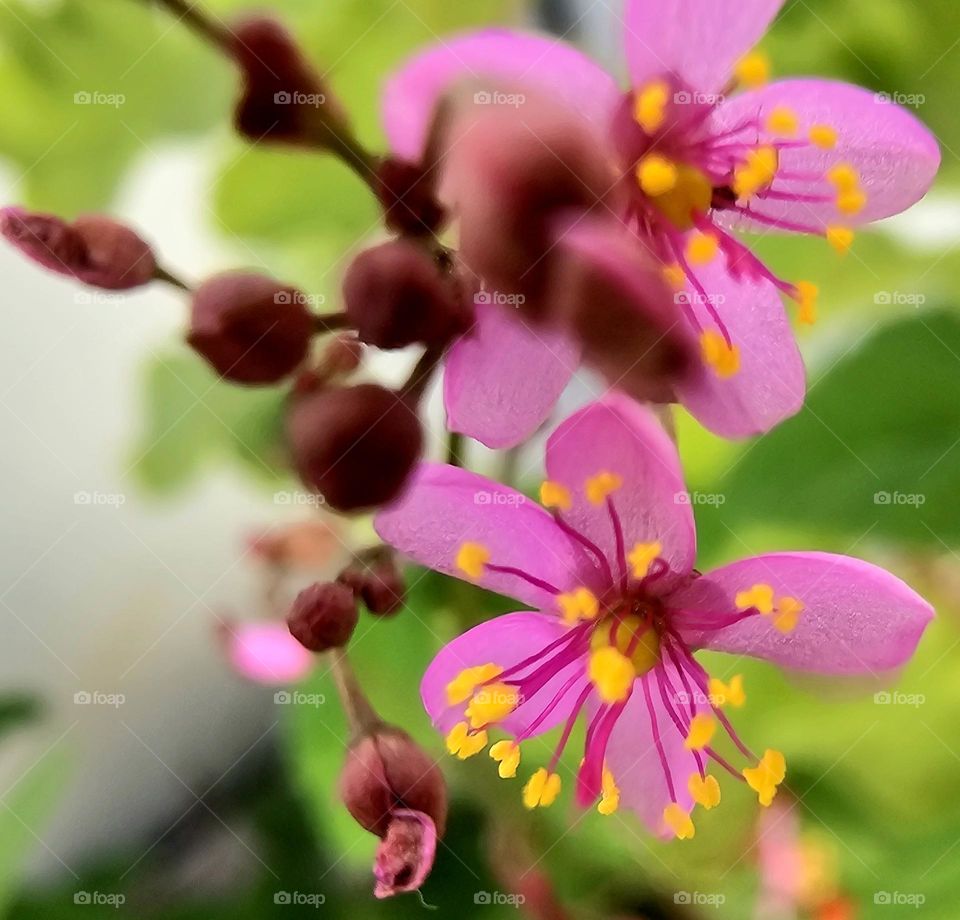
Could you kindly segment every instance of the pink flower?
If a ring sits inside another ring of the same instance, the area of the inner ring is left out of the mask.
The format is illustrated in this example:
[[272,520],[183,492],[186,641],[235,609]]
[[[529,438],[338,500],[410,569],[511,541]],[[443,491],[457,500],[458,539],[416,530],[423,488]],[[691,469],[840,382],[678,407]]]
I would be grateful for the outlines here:
[[[548,440],[541,506],[516,491],[462,469],[425,463],[398,504],[379,512],[374,525],[383,539],[420,563],[513,598],[534,611],[512,613],[481,624],[446,645],[427,670],[421,688],[424,705],[451,752],[463,758],[485,749],[494,728],[507,736],[489,748],[503,778],[517,774],[523,742],[563,725],[559,744],[547,767],[534,772],[523,791],[526,806],[548,805],[560,794],[559,758],[581,713],[587,722],[584,758],[576,779],[577,799],[584,806],[598,800],[604,815],[622,805],[635,810],[655,833],[688,837],[695,832],[689,815],[695,803],[712,808],[721,797],[716,768],[748,784],[768,806],[785,774],[784,756],[771,749],[758,758],[736,734],[726,712],[745,701],[742,678],[712,679],[694,656],[701,649],[755,656],[788,668],[831,675],[887,674],[908,661],[933,613],[929,605],[895,576],[863,561],[824,553],[782,552],[745,559],[701,576],[695,569],[695,527],[675,448],[650,411],[621,395],[612,395],[567,418]],[[711,739],[725,731],[738,749],[739,767],[716,753]]]
[[232,621],[223,623],[218,632],[228,663],[237,674],[250,681],[270,686],[281,686],[298,682],[306,678],[314,669],[316,657],[296,640],[290,633],[286,623],[264,620],[260,621]]
[[[388,83],[385,100],[385,125],[394,153],[415,162],[422,157],[437,103],[458,83],[480,81],[516,92],[502,94],[504,105],[516,105],[516,119],[524,120],[523,99],[547,96],[567,106],[596,131],[613,177],[626,188],[617,218],[636,247],[651,251],[676,289],[677,314],[699,340],[702,363],[696,374],[679,382],[677,397],[707,428],[726,437],[742,437],[765,431],[799,410],[805,394],[804,368],[781,302],[781,294],[798,302],[801,322],[815,319],[817,287],[808,281],[787,282],[774,275],[731,231],[793,232],[822,235],[841,253],[851,246],[855,226],[901,212],[924,195],[939,168],[940,151],[933,137],[911,114],[868,91],[838,82],[807,78],[782,80],[763,87],[769,66],[762,56],[748,53],[780,9],[783,0],[627,0],[624,34],[631,86],[625,94],[609,74],[573,48],[553,39],[503,30],[488,30],[448,40],[413,59]],[[578,354],[490,311],[479,311],[477,335],[463,338],[451,352],[445,390],[452,427],[501,447],[510,429],[536,428],[575,368]],[[496,412],[464,412],[461,403],[484,391]],[[498,96],[481,91],[477,104],[497,105]],[[726,97],[738,85],[747,91]]]

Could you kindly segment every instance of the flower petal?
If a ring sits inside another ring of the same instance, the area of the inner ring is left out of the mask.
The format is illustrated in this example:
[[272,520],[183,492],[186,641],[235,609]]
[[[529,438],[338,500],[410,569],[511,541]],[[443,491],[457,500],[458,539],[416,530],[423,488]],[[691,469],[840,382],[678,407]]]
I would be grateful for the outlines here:
[[488,303],[477,303],[475,326],[452,346],[446,358],[444,377],[444,396],[448,429],[465,434],[492,448],[512,447],[528,438],[548,417],[579,363],[579,351],[567,336],[548,329],[531,327],[519,316],[510,315],[509,308]]
[[[448,706],[446,687],[463,669],[493,663],[505,670],[537,654],[568,632],[559,619],[541,614],[520,612],[500,616],[482,623],[454,639],[441,650],[427,669],[421,684],[421,695],[426,711],[439,731],[446,732],[463,719],[464,703],[454,709]],[[566,667],[529,698],[524,700],[499,726],[513,735],[521,734],[536,719],[578,669],[584,670],[581,658]],[[571,714],[578,695],[572,688],[546,719],[537,727],[536,734],[540,734],[565,721]]]
[[230,664],[237,673],[248,680],[268,685],[280,685],[297,682],[307,676],[314,666],[314,656],[292,637],[285,623],[273,622],[230,622],[223,628],[222,635]]
[[702,92],[720,91],[727,82],[736,61],[761,38],[785,0],[628,0],[626,11],[626,53],[633,86],[639,86],[658,76],[672,74],[682,79],[691,89]]
[[[471,472],[445,464],[422,464],[398,501],[378,513],[373,524],[383,540],[421,564],[462,579],[466,577],[456,564],[457,554],[465,542],[481,544],[489,553],[490,566],[514,567],[563,591],[584,583],[581,570],[586,566],[581,552],[556,524],[549,513],[521,493]],[[555,594],[516,575],[496,572],[487,567],[477,585],[519,600],[535,608],[556,610]]]
[[817,673],[840,675],[866,674],[879,675],[899,667],[911,657],[933,612],[929,604],[898,578],[879,567],[851,557],[822,553],[793,552],[764,555],[736,562],[705,575],[671,597],[668,602],[671,608],[720,614],[735,612],[735,595],[758,584],[770,585],[776,598],[788,596],[804,604],[794,631],[785,634],[776,629],[767,617],[755,615],[711,634],[690,632],[686,637],[693,645],[719,651],[756,656],[790,668]]
[[[718,257],[712,264],[695,269],[696,277],[739,351],[740,367],[733,376],[722,378],[705,365],[692,381],[679,382],[677,389],[680,401],[702,424],[716,434],[729,438],[742,438],[766,432],[799,411],[803,404],[806,388],[804,366],[779,293],[772,283],[764,280],[738,280],[733,278]],[[701,293],[691,290],[686,309],[694,314],[704,329],[718,329]]]
[[448,39],[411,59],[389,80],[384,93],[384,124],[391,148],[398,156],[413,160],[420,159],[437,101],[446,90],[459,81],[495,78],[498,82],[544,89],[591,120],[605,125],[619,98],[620,92],[613,78],[598,65],[571,46],[555,39],[502,29],[491,29]]
[[[755,119],[780,107],[787,107],[797,115],[801,137],[816,125],[831,126],[839,135],[835,149],[822,149],[812,144],[780,151],[780,172],[808,173],[823,179],[803,181],[774,180],[776,190],[830,198],[825,202],[776,201],[760,197],[753,200],[749,209],[765,217],[821,229],[834,224],[857,225],[900,213],[924,196],[939,169],[941,154],[933,134],[909,111],[884,99],[882,95],[842,82],[811,79],[795,79],[776,82],[764,88],[736,96],[718,108],[714,123],[718,132]],[[859,174],[861,187],[866,194],[866,204],[857,215],[841,214],[834,201],[835,190],[824,176],[838,163],[850,164]],[[753,222],[757,226],[769,230],[769,225]],[[756,138],[755,129],[751,127],[751,140]]]
[[594,506],[584,494],[587,480],[606,471],[622,478],[622,486],[609,495],[623,528],[627,552],[637,543],[661,542],[660,556],[668,562],[674,575],[686,575],[692,568],[695,556],[695,528],[676,449],[653,413],[623,395],[611,394],[572,415],[551,434],[546,451],[547,479],[563,484],[572,494],[572,509],[563,513],[566,522],[601,548],[616,573],[620,567],[615,532],[606,503]]

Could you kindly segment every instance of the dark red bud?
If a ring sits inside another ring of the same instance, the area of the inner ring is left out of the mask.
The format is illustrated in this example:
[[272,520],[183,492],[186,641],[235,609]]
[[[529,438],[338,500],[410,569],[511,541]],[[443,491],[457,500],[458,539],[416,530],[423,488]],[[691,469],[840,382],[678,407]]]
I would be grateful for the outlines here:
[[471,315],[452,277],[443,274],[431,254],[418,244],[407,239],[396,239],[364,251],[357,256],[348,269],[344,283],[345,312],[362,342],[384,349],[402,348],[414,343],[441,345],[470,327]]
[[275,383],[291,373],[305,360],[314,331],[313,318],[304,304],[305,297],[294,288],[262,275],[240,272],[230,272],[210,278],[198,288],[193,297],[188,343],[224,378],[238,383],[255,385]]
[[317,583],[303,590],[297,595],[287,619],[287,624],[291,634],[302,645],[310,651],[319,653],[345,645],[349,640],[358,622],[358,613],[356,600],[352,591],[344,585],[336,583]]
[[374,869],[376,882],[374,892],[375,896],[380,899],[419,889],[426,880],[433,866],[436,853],[437,832],[432,820],[423,813],[409,810],[395,812],[386,834],[378,847]]
[[0,233],[26,256],[47,269],[93,286],[111,290],[127,290],[146,284],[157,275],[157,263],[150,246],[128,227],[109,217],[98,215],[81,216],[71,223],[53,215],[33,214],[19,208],[5,208],[0,213]]
[[328,505],[338,511],[353,511],[385,504],[397,496],[405,484],[422,451],[423,436],[415,405],[400,394],[375,384],[362,384],[357,386],[321,388],[294,399],[288,416],[287,431],[294,462],[304,484],[324,497]]
[[437,232],[445,224],[446,212],[436,197],[435,182],[436,172],[429,170],[418,164],[394,158],[387,158],[380,163],[377,169],[375,190],[384,212],[384,220],[387,228],[397,233],[413,236],[425,235]]
[[386,835],[394,812],[398,809],[408,809],[423,813],[432,820],[438,836],[443,836],[447,813],[446,787],[441,772],[432,758],[417,745],[409,735],[395,727],[385,726],[364,736],[350,748],[340,779],[340,794],[347,808],[358,823],[369,831],[381,837]]
[[253,141],[260,142],[264,140],[315,147],[334,143],[348,122],[339,102],[335,99],[302,53],[293,36],[277,21],[268,17],[252,17],[234,25],[234,55],[243,75],[243,91],[235,112],[235,126],[240,134]]
[[348,567],[339,575],[337,580],[348,587],[359,597],[370,612],[376,615],[390,616],[400,610],[404,604],[406,588],[404,576],[392,558],[375,560],[368,565],[361,563]]

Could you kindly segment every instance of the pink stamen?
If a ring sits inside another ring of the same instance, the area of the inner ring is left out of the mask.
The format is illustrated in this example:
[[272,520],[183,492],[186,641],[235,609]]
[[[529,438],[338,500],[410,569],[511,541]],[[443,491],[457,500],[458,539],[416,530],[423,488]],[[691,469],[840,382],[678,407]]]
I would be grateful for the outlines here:
[[[516,739],[517,743],[531,737],[545,720],[556,708],[567,693],[578,680],[582,679],[583,676],[578,670],[564,685],[536,718]],[[572,714],[572,718],[575,719],[579,709],[579,705]],[[590,688],[589,681],[586,690]]]
[[612,498],[607,497],[606,501],[606,505],[612,524],[615,536],[617,559],[620,572],[620,576],[621,590],[625,593],[627,585],[627,567],[624,535],[622,524],[614,506]]
[[623,711],[633,692],[632,687],[626,700],[609,707],[601,707],[589,726],[585,746],[585,757],[577,778],[577,800],[581,806],[586,807],[600,795],[602,788],[602,778],[607,746],[613,729],[620,715]]
[[565,748],[580,712],[593,689],[592,685],[588,682],[575,704],[570,716],[567,721],[557,746],[547,768],[549,773],[553,773]]
[[536,587],[549,593],[556,595],[561,594],[560,590],[551,584],[537,577],[511,566],[503,566],[487,563],[486,568],[496,573],[514,576],[519,578]]
[[612,586],[614,580],[611,568],[608,561],[600,548],[594,543],[566,522],[558,512],[553,515],[557,523],[564,532],[583,546],[595,559],[608,583]]
[[678,802],[676,792],[661,738],[659,724],[649,688],[648,674],[641,681],[655,745],[672,802]]
[[[668,692],[668,680],[662,667],[657,667],[655,671],[660,695],[665,707],[681,737],[685,739],[688,733],[688,728],[683,723],[675,708]],[[704,763],[698,751],[692,751],[693,755],[696,761],[701,777],[705,775]],[[673,686],[669,685],[671,694],[675,692]]]

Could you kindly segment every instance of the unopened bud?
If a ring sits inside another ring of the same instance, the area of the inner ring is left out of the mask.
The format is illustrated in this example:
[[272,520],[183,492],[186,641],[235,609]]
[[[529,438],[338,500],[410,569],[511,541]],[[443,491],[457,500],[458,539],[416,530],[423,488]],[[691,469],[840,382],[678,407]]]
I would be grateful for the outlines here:
[[109,217],[98,215],[82,216],[70,223],[52,215],[33,214],[19,208],[5,208],[0,213],[0,233],[30,259],[47,269],[90,285],[111,290],[124,290],[142,286],[157,276],[157,263],[150,246],[128,227]]
[[437,232],[445,222],[446,212],[437,199],[435,188],[435,173],[418,164],[390,157],[382,161],[377,169],[375,190],[384,212],[384,221],[388,229],[400,234],[418,236]]
[[200,286],[193,296],[188,342],[224,378],[238,383],[255,385],[275,383],[291,373],[305,360],[314,331],[314,323],[300,292],[263,275],[240,272],[230,272],[213,277]]
[[390,557],[372,560],[368,565],[361,562],[350,566],[338,576],[338,582],[349,587],[372,614],[388,616],[395,613],[402,608],[405,600],[405,581],[402,573],[391,555]]
[[396,239],[359,253],[349,267],[344,282],[345,311],[361,341],[382,349],[402,348],[414,343],[441,345],[470,327],[471,315],[452,277],[443,274],[431,254],[415,242],[404,239]]
[[289,412],[287,426],[288,438],[296,467],[304,484],[324,497],[328,505],[338,511],[352,511],[382,505],[394,499],[404,486],[422,451],[423,436],[415,405],[402,395],[375,384],[363,384],[352,387],[325,387],[295,398]]
[[345,645],[349,640],[358,622],[357,604],[353,593],[347,586],[336,583],[317,583],[303,590],[297,595],[287,619],[287,624],[291,634],[307,649],[317,653]]

